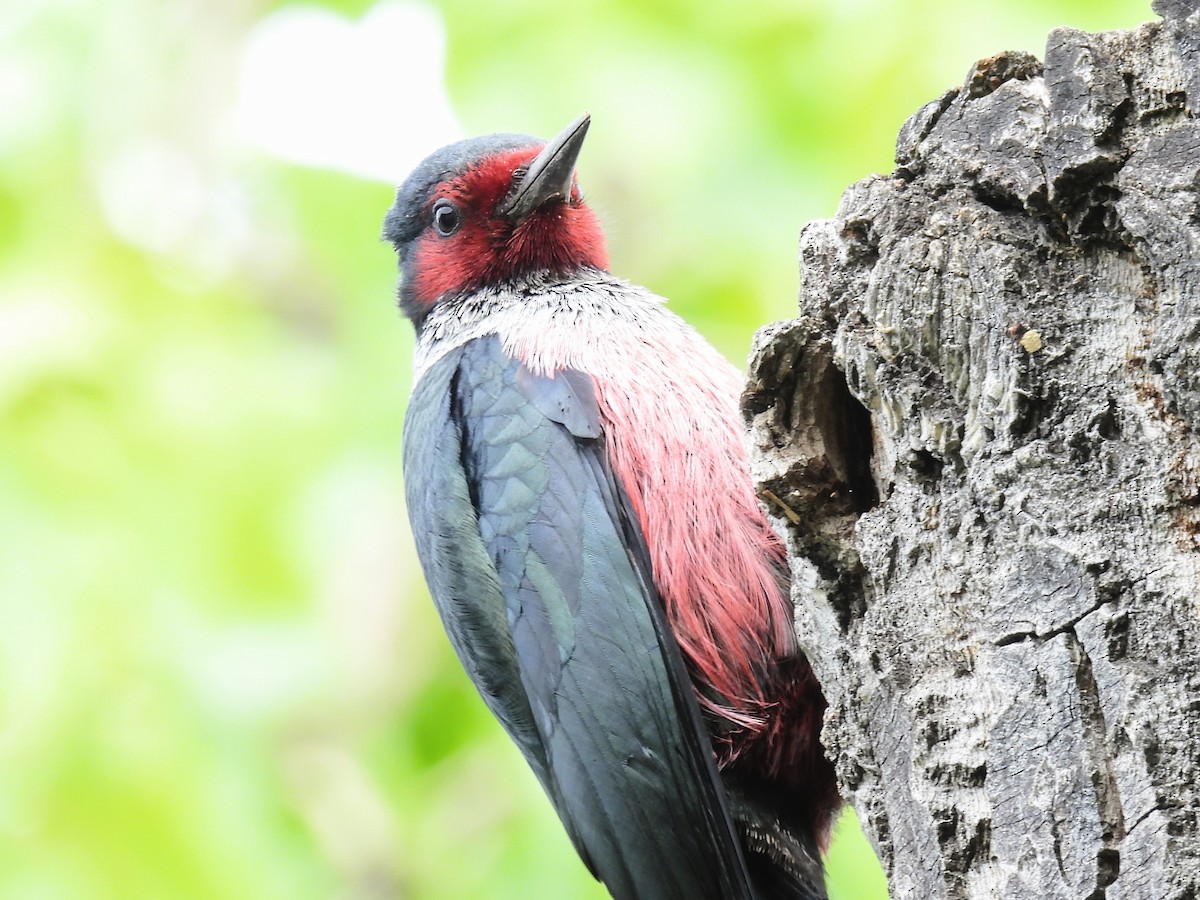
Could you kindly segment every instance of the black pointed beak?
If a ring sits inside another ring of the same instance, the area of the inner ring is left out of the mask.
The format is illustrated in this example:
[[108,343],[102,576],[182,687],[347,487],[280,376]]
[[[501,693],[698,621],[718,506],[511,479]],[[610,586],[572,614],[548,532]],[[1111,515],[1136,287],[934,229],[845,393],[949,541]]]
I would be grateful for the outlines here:
[[550,201],[570,197],[576,163],[590,123],[590,114],[585,113],[569,125],[543,149],[530,164],[524,176],[514,183],[513,188],[497,210],[498,214],[510,220],[520,220]]

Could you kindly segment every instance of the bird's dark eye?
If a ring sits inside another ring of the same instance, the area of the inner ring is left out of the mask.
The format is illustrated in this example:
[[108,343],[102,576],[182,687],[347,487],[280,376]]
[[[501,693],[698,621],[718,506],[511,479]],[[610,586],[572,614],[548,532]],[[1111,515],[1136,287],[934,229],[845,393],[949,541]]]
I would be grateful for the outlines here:
[[446,199],[440,199],[433,208],[433,225],[440,235],[447,237],[457,231],[461,224],[461,212],[454,203]]

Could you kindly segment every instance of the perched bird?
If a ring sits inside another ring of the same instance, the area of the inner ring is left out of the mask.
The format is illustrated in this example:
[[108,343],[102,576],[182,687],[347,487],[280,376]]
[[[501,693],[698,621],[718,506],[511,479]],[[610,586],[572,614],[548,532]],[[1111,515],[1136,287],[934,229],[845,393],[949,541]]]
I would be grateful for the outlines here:
[[838,800],[832,770],[819,745],[824,698],[795,640],[784,549],[759,508],[749,477],[738,406],[741,379],[734,367],[650,292],[610,275],[601,225],[578,191],[574,169],[590,120],[585,114],[548,143],[513,133],[464,140],[433,153],[400,185],[383,232],[399,253],[399,304],[416,327],[415,385],[404,424],[404,471],[409,512],[423,570],[450,640],[477,688],[534,770],[584,862],[615,898],[825,898],[821,853]]

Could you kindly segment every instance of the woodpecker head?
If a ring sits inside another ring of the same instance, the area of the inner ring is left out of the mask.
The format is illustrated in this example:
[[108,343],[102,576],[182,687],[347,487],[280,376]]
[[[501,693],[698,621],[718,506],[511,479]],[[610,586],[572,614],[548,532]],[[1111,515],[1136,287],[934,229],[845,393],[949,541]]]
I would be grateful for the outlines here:
[[511,283],[533,274],[563,275],[584,269],[608,267],[603,235],[597,216],[584,204],[575,179],[575,166],[590,120],[586,113],[548,143],[526,135],[500,134],[464,140],[438,150],[419,165],[400,187],[384,222],[384,236],[398,251],[401,278],[399,292],[400,306],[418,328],[437,303],[487,286]]

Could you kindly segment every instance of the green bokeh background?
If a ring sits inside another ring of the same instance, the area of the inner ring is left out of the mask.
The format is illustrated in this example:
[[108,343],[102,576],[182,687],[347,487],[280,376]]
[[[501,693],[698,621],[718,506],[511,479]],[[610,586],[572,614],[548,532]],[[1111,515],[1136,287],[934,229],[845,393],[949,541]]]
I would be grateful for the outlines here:
[[[394,258],[377,236],[392,190],[384,183],[279,161],[229,138],[229,111],[238,90],[238,53],[254,24],[283,5],[211,0],[41,0],[0,9],[0,860],[0,898],[600,898],[535,783],[457,668],[424,592],[405,521],[398,450],[413,337],[393,307]],[[895,133],[905,117],[963,77],[973,60],[1010,47],[1040,52],[1050,27],[1124,28],[1153,17],[1147,5],[1109,0],[982,2],[827,0],[496,2],[445,0],[446,87],[465,130],[552,133],[585,108],[594,114],[581,180],[608,224],[614,270],[661,293],[733,360],[741,362],[758,325],[794,314],[796,233],[805,221],[833,214],[842,189],[868,173],[889,171]],[[175,197],[178,171],[191,173],[192,218],[117,228],[102,198],[121,184],[112,162],[134,141],[167,148],[176,165],[138,173]],[[834,897],[882,898],[880,873],[851,819],[832,851]],[[398,82],[387,108],[344,102],[357,116],[405,118],[416,86]],[[370,4],[338,1],[325,6],[355,21]]]

